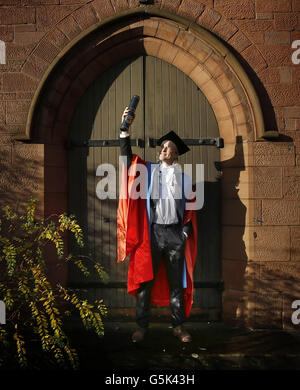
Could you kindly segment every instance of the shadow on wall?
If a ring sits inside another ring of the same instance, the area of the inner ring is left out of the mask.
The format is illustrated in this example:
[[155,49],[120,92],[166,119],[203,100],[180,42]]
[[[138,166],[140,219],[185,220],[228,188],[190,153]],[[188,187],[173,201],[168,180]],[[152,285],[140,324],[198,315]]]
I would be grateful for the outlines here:
[[[249,258],[246,251],[245,240],[252,253],[251,247],[259,249],[262,244],[262,252],[266,249],[270,252],[274,251],[274,259],[276,248],[272,249],[272,239],[264,244],[263,240],[259,241],[260,235],[259,227],[264,225],[259,212],[255,207],[255,199],[244,199],[239,197],[240,175],[245,169],[242,138],[237,136],[234,157],[217,165],[222,174],[223,209],[222,214],[222,268],[225,290],[223,294],[223,319],[236,325],[245,326],[252,328],[261,328],[268,329],[273,328],[298,329],[300,325],[293,324],[292,316],[298,307],[292,308],[292,303],[300,298],[300,288],[299,284],[300,268],[297,263],[286,261],[268,261],[263,259],[257,260]],[[288,243],[285,250],[290,250]],[[247,231],[244,230],[247,224]]]
[[[0,168],[0,215],[4,206],[10,206],[13,212],[15,212],[19,215],[26,213],[26,208],[31,198],[37,199],[35,217],[37,219],[44,218],[45,177],[44,176],[44,145],[38,144],[32,144],[29,142],[19,142],[15,141],[13,143],[1,147]],[[47,272],[50,280],[62,283],[64,283],[66,276],[66,268],[64,263],[58,258],[54,244],[45,245],[45,256],[47,260],[48,267]],[[61,179],[56,176],[58,182]]]
[[27,204],[31,197],[38,199],[37,210],[37,215],[43,216],[44,177],[44,147],[41,145],[14,142],[8,145],[1,146],[0,167],[0,208],[8,205],[12,207],[13,211],[18,212],[24,212]]
[[239,196],[239,190],[240,176],[241,172],[245,170],[244,154],[242,137],[237,135],[236,140],[234,156],[230,159],[219,163],[215,162],[216,168],[222,172],[222,195],[223,199],[222,212],[222,271],[224,283],[223,302],[223,319],[238,323],[238,318],[243,318],[243,293],[245,282],[245,272],[248,259],[244,239],[247,209],[245,205],[241,200]]

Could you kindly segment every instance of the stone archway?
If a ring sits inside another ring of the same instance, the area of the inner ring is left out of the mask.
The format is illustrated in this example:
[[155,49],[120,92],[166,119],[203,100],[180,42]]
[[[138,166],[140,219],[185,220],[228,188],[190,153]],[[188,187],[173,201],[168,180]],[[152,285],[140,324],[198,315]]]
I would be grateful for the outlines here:
[[[42,81],[32,105],[27,125],[27,134],[33,142],[45,144],[45,215],[67,211],[67,164],[65,144],[73,112],[80,98],[90,83],[109,67],[123,59],[145,54],[160,58],[174,65],[190,77],[202,91],[211,105],[217,120],[221,137],[224,138],[225,146],[220,153],[223,164],[223,178],[225,185],[223,201],[232,196],[228,188],[239,186],[240,196],[234,193],[235,200],[243,197],[243,203],[247,209],[247,217],[254,215],[255,204],[251,201],[251,169],[247,169],[251,162],[251,144],[264,136],[264,126],[261,111],[255,91],[245,73],[228,49],[218,40],[200,27],[188,27],[180,22],[156,16],[142,18],[132,15],[127,19],[122,19],[116,24],[109,24],[104,28],[93,31],[86,35],[57,62],[50,73]],[[243,279],[253,240],[245,227],[249,221],[245,219],[242,223],[244,227],[238,233],[238,239],[246,243],[242,254],[244,263],[239,272]],[[223,235],[237,234],[235,228],[227,225],[224,229]],[[226,207],[233,212],[234,208],[233,202],[227,202]],[[235,313],[243,311],[240,306],[234,309]],[[228,257],[228,252],[223,256]]]
[[[60,64],[60,75],[56,77],[51,87],[55,89],[55,93],[43,105],[43,112],[47,117],[47,112],[59,105],[58,100],[61,94],[67,99],[65,92],[72,90],[73,99],[81,94],[83,89],[99,74],[109,66],[126,57],[144,53],[155,56],[173,64],[193,79],[206,96],[212,106],[218,121],[221,133],[229,141],[232,136],[240,135],[251,142],[264,136],[264,127],[262,115],[256,94],[246,74],[230,52],[214,37],[205,30],[200,28],[188,29],[180,23],[157,17],[151,17],[138,21],[123,21],[116,27],[109,26],[105,31],[97,32],[89,39],[82,40],[87,44],[84,48],[82,42],[78,44],[76,49],[82,52],[71,56],[69,52],[65,57],[71,57],[65,66]],[[46,79],[42,79],[39,85],[28,116],[26,134],[30,139],[34,112],[41,94],[50,77],[54,77],[55,69]],[[231,135],[228,129],[232,129],[233,133]],[[52,124],[48,120],[47,127]]]

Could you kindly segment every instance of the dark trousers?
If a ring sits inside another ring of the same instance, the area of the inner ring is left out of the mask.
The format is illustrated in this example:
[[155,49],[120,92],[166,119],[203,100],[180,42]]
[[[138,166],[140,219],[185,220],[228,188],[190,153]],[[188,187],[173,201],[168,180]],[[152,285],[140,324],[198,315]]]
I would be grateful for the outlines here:
[[139,326],[144,328],[148,326],[150,314],[150,305],[151,291],[158,268],[160,260],[163,258],[166,268],[168,281],[170,289],[170,304],[172,315],[172,323],[173,327],[180,325],[186,320],[183,295],[183,272],[184,260],[185,238],[182,228],[179,224],[169,225],[152,224],[151,229],[151,250],[153,266],[154,279],[144,283],[140,286],[137,296],[136,311],[136,321]]

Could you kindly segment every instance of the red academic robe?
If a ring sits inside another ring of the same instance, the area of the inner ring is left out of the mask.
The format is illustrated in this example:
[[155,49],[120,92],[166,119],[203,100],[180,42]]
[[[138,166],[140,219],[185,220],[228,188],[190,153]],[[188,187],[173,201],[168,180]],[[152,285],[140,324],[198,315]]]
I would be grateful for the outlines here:
[[[128,274],[127,290],[131,295],[136,296],[141,283],[148,281],[153,279],[153,274],[148,219],[146,205],[146,199],[139,198],[133,200],[128,194],[128,189],[135,178],[135,167],[139,164],[147,165],[139,156],[133,155],[131,167],[131,174],[128,178],[128,184],[126,179],[127,171],[123,165],[122,178],[122,183],[120,192],[120,196],[118,208],[117,221],[118,257],[117,261],[122,262],[130,255]],[[184,291],[185,315],[189,316],[193,300],[193,273],[197,252],[197,233],[196,210],[185,210],[183,225],[192,220],[193,230],[186,243],[185,252],[187,285]],[[162,306],[170,305],[169,288],[165,266],[161,260],[151,293],[151,304]]]

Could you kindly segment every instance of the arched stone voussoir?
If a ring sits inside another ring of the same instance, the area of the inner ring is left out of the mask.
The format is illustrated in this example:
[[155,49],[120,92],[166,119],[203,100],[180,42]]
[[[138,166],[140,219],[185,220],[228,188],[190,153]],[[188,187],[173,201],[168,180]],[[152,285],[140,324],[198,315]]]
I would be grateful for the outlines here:
[[[168,19],[157,15],[141,18],[141,12],[135,20],[132,13],[129,19],[121,18],[119,23],[115,24],[111,23],[94,31],[90,34],[82,35],[82,39],[72,46],[69,44],[70,49],[62,56],[62,68],[58,71],[60,67],[59,63],[51,64],[40,83],[34,100],[32,104],[30,116],[27,123],[27,133],[30,138],[32,120],[39,93],[43,88],[48,77],[52,73],[50,68],[56,69],[58,79],[64,77],[64,94],[68,93],[70,86],[65,85],[66,81],[74,82],[78,77],[82,85],[88,85],[108,67],[127,57],[145,54],[157,57],[170,63],[185,73],[195,82],[205,95],[212,106],[221,132],[225,129],[230,132],[229,139],[236,135],[242,127],[243,136],[248,140],[254,140],[260,137],[264,132],[261,111],[255,91],[246,75],[237,61],[225,46],[207,31],[200,28],[185,28],[181,21]],[[223,133],[221,137],[226,138],[227,134]],[[57,82],[54,76],[53,83]],[[60,104],[60,110],[64,106]]]

